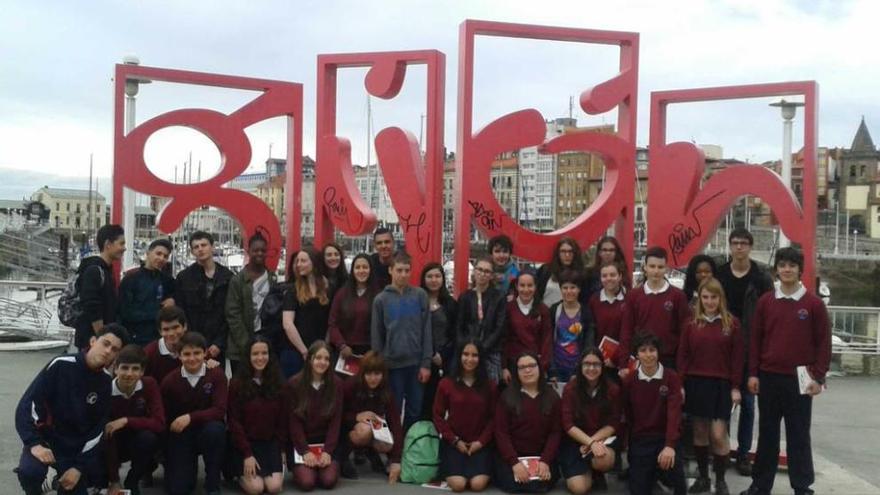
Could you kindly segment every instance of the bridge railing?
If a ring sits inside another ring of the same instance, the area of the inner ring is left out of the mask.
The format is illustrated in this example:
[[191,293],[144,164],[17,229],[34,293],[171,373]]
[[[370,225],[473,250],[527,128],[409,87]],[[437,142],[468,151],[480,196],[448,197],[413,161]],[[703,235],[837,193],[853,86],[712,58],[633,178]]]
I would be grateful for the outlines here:
[[832,352],[836,354],[849,354],[880,355],[880,307],[833,306],[828,306],[829,316],[832,328]]
[[73,333],[72,329],[61,324],[57,315],[57,299],[67,283],[62,282],[54,282],[11,280],[0,280],[0,330],[20,336],[38,340],[54,338],[67,338]]

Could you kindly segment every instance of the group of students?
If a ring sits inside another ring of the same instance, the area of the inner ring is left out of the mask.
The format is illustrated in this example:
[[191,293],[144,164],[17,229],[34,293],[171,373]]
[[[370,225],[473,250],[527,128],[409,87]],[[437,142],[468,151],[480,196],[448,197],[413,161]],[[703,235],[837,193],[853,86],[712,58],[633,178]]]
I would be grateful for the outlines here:
[[[299,488],[334,487],[339,476],[358,477],[350,457],[366,458],[393,483],[399,478],[404,433],[419,419],[432,420],[441,438],[440,475],[453,491],[484,489],[491,480],[508,492],[543,492],[564,476],[568,490],[579,495],[604,485],[604,475],[626,451],[631,494],[649,494],[658,478],[680,494],[687,492],[680,452],[682,413],[690,419],[699,475],[690,492],[709,491],[709,451],[714,455],[715,492],[727,493],[728,426],[732,404],[742,404],[737,469],[747,475],[754,393],[762,390],[759,441],[750,494],[769,494],[776,474],[780,420],[785,417],[791,483],[796,493],[809,493],[813,478],[809,439],[810,397],[819,393],[830,361],[830,332],[824,304],[799,283],[804,259],[795,249],[781,249],[776,256],[777,287],[749,256],[753,237],[741,228],[730,234],[732,261],[720,268],[697,256],[688,268],[687,294],[666,281],[666,251],[649,247],[644,258],[645,283],[633,288],[620,244],[611,236],[598,241],[593,266],[586,268],[578,242],[566,237],[557,243],[551,261],[536,271],[515,264],[511,239],[501,235],[488,241],[488,256],[475,262],[471,287],[456,300],[448,291],[443,266],[433,262],[422,269],[419,286],[410,285],[411,260],[384,228],[374,232],[374,255],[358,254],[346,272],[342,247],[330,243],[319,252],[307,248],[291,255],[284,285],[265,267],[266,241],[258,233],[247,241],[248,263],[237,275],[213,261],[213,238],[203,231],[192,234],[189,245],[197,261],[173,278],[161,272],[170,247],[164,241],[151,243],[144,266],[123,278],[117,300],[110,266],[125,250],[121,227],[109,225],[97,232],[101,255],[80,265],[82,313],[74,339],[82,353],[53,359],[28,388],[15,414],[24,447],[17,475],[26,494],[38,494],[49,464],[58,472],[59,493],[85,493],[85,486],[109,485],[111,495],[123,487],[135,493],[162,460],[169,494],[186,494],[195,489],[198,457],[204,458],[206,493],[219,492],[221,470],[247,493],[280,492],[285,463]],[[125,309],[129,299],[156,308],[151,332]],[[338,359],[359,357],[359,371],[344,382],[334,370]],[[799,392],[796,368],[805,365],[813,381],[804,396]],[[375,424],[386,424],[393,442],[374,439]],[[615,352],[597,348],[604,337],[620,344]],[[119,482],[119,463],[133,461],[124,483]],[[233,375],[228,387],[224,366],[228,358]]]

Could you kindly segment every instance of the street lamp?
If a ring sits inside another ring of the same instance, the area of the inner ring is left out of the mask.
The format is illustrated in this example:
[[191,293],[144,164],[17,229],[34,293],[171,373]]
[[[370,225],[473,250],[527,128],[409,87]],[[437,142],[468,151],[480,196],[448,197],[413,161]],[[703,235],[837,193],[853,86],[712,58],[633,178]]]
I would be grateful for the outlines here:
[[[789,102],[782,98],[779,102],[772,103],[768,106],[780,108],[783,121],[782,167],[781,174],[782,180],[786,187],[791,188],[791,174],[792,166],[791,162],[792,146],[792,120],[796,114],[796,109],[804,105],[804,103],[798,102]],[[787,247],[791,244],[789,240],[783,233],[780,225],[779,242],[779,247]]]
[[[124,214],[123,223],[127,252],[132,254],[122,261],[123,271],[137,264],[134,242],[136,226],[135,222],[136,192],[127,188],[123,188],[123,210]],[[136,120],[136,97],[138,93],[140,84],[147,84],[151,82],[148,78],[130,77],[125,80],[126,109],[125,130],[126,136],[134,129]],[[139,66],[139,59],[136,55],[130,54],[123,57],[123,64]]]

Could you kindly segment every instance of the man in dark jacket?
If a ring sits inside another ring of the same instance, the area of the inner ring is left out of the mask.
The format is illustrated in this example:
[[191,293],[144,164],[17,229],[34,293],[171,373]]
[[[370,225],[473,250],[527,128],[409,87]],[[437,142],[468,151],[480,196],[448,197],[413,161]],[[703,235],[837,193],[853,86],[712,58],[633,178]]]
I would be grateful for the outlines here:
[[156,316],[160,308],[174,304],[174,278],[163,270],[173,247],[168,239],[156,239],[149,246],[142,266],[127,271],[119,285],[119,320],[132,335],[133,343],[144,346],[159,338],[156,322]]
[[[753,243],[753,237],[749,231],[743,228],[738,228],[733,230],[729,236],[729,246],[732,260],[719,268],[717,277],[725,292],[729,310],[740,320],[746,356],[745,362],[747,368],[752,320],[758,299],[773,287],[770,275],[756,262],[749,258]],[[751,467],[748,456],[752,443],[755,399],[746,386],[747,370],[743,369],[743,381],[740,388],[742,394],[738,430],[737,471],[744,476],[751,476]]]
[[380,227],[373,232],[373,241],[375,252],[370,256],[371,268],[371,273],[374,289],[378,292],[383,291],[387,285],[391,284],[391,276],[390,269],[393,261],[395,250],[395,241],[392,232],[386,228]]
[[76,321],[74,343],[81,351],[88,347],[89,341],[105,325],[116,321],[117,305],[116,283],[111,268],[114,262],[121,260],[126,248],[123,227],[113,224],[101,226],[97,233],[96,241],[100,254],[82,260],[77,270],[79,274],[76,284],[82,313]]
[[233,274],[228,268],[214,261],[213,254],[214,239],[208,232],[196,231],[189,237],[190,250],[197,261],[177,274],[175,294],[175,302],[186,314],[189,329],[201,333],[207,340],[208,346],[207,353],[209,358],[225,364],[225,352],[228,333],[228,325],[225,315],[225,307],[229,284]]

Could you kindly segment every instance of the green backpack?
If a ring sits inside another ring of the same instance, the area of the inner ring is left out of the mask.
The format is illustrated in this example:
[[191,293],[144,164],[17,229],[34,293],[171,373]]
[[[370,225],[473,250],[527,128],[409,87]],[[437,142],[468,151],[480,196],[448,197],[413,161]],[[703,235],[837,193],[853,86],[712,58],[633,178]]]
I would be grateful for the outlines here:
[[432,422],[428,421],[418,421],[412,425],[406,434],[404,444],[401,465],[402,469],[401,476],[401,482],[420,484],[430,482],[436,477],[439,465],[439,454],[440,438]]

